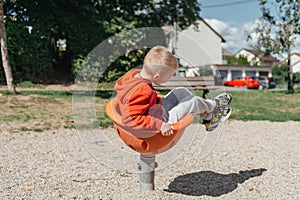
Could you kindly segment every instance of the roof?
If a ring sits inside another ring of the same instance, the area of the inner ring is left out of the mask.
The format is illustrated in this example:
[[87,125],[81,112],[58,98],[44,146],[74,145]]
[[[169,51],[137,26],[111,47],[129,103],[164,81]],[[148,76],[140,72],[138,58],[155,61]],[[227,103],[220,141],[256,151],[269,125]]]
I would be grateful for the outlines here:
[[[223,37],[212,28],[204,19],[200,17],[200,20],[197,21],[201,21],[219,37],[220,37],[222,42],[225,43],[226,41]],[[173,30],[173,26],[169,25],[165,25],[167,26],[162,26],[162,28],[165,34],[168,34],[172,32]]]
[[247,51],[255,55],[257,55],[256,51],[252,49],[243,48],[239,50],[236,54],[237,54],[243,50]]
[[293,53],[290,55],[296,55],[300,57],[300,53]]
[[[270,61],[275,62],[279,62],[279,60],[277,58],[270,55],[266,56],[263,56],[259,58],[263,61],[267,61],[272,62]],[[247,51],[252,54],[258,57],[259,57],[259,56],[256,50],[244,48],[240,50],[235,54],[237,54],[243,50]],[[300,54],[299,55],[300,57]]]
[[278,62],[280,61],[276,58],[272,56],[264,56],[260,58],[262,61],[269,61],[274,62]]
[[222,48],[222,55],[227,56],[232,56],[232,53],[231,52],[224,48]]

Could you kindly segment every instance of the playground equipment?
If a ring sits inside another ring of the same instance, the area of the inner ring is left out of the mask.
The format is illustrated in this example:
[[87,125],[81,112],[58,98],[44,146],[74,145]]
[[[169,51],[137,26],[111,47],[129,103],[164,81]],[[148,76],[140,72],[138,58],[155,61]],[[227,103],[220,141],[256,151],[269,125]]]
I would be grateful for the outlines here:
[[156,134],[152,132],[148,134],[147,131],[137,131],[124,126],[121,119],[121,115],[119,107],[119,103],[116,97],[113,97],[106,105],[106,112],[109,117],[113,122],[116,130],[121,140],[129,147],[136,152],[140,153],[140,161],[138,165],[138,169],[140,170],[140,191],[149,190],[154,190],[154,174],[157,164],[155,161],[155,155],[162,153],[174,147],[182,136],[186,127],[190,125],[194,120],[194,116],[191,114],[185,115],[181,120],[171,125],[174,127],[174,134],[169,136],[163,136],[158,130]]

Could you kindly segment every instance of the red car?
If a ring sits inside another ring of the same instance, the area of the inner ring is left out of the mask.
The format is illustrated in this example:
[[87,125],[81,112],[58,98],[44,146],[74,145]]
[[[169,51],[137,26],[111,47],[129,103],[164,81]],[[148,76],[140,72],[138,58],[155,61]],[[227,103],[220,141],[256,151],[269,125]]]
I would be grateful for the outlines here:
[[260,84],[258,80],[254,77],[248,76],[236,76],[238,77],[234,77],[233,80],[229,81],[225,81],[224,84],[226,86],[238,87],[242,87],[250,89],[255,89],[259,88]]

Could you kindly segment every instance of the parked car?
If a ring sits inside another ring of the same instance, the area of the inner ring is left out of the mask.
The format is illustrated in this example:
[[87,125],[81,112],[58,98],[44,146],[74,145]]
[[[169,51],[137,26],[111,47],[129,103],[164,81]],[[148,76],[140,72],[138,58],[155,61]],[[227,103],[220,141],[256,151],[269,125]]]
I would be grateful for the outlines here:
[[256,77],[260,83],[260,89],[273,88],[277,87],[276,86],[276,83],[274,79],[266,76],[258,76],[260,77]]
[[223,82],[225,83],[223,84],[227,86],[238,87],[242,87],[250,89],[258,89],[260,86],[260,84],[256,77],[248,76],[237,76],[232,79],[232,80]]

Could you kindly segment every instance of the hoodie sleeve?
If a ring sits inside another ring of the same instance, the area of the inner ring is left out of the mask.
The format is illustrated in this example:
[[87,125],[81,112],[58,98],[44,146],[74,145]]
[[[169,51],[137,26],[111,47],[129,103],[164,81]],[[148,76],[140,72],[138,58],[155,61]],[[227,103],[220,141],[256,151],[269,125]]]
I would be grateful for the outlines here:
[[126,99],[125,107],[127,107],[125,113],[122,114],[123,123],[127,126],[131,128],[147,130],[160,130],[162,123],[161,117],[162,109],[161,105],[157,103],[157,95],[155,91],[148,85],[143,86],[139,87]]

